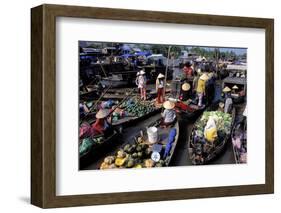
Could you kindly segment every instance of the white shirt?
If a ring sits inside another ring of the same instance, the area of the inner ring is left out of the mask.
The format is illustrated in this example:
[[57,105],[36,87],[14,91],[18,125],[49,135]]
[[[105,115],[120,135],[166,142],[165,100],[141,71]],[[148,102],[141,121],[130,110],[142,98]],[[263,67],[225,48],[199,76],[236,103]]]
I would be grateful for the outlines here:
[[224,114],[225,113],[230,113],[230,110],[232,106],[233,102],[231,98],[227,98],[225,102]]
[[138,78],[138,88],[145,88],[146,86],[146,77],[142,75],[141,74]]
[[164,119],[165,124],[166,123],[169,123],[173,122],[176,117],[176,112],[172,109],[165,109],[162,115],[163,115]]

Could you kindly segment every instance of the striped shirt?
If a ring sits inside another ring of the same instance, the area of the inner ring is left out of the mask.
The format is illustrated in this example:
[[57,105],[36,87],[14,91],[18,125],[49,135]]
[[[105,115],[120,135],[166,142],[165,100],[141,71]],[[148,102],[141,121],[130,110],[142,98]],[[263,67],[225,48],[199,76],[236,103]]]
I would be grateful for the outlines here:
[[176,112],[172,109],[165,109],[162,115],[164,119],[165,124],[166,123],[170,123],[174,121],[176,117]]

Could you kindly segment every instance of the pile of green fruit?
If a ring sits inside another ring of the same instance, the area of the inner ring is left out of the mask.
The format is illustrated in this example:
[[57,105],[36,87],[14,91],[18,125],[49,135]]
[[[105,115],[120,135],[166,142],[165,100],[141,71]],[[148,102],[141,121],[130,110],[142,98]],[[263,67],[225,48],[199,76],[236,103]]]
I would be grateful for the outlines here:
[[[138,139],[139,142],[137,142],[130,144],[126,144],[124,147],[117,151],[117,153],[113,156],[109,156],[104,159],[104,161],[101,166],[100,169],[122,168],[146,168],[157,167],[161,167],[165,165],[165,162],[162,160],[156,163],[152,160],[150,159],[151,157],[152,151],[152,147],[147,144],[143,143],[138,143],[142,140]],[[108,159],[109,157],[115,160],[109,162]]]
[[136,117],[141,117],[155,110],[154,104],[152,102],[142,101],[138,99],[134,99],[132,98],[122,104],[121,107],[122,107],[130,114]]

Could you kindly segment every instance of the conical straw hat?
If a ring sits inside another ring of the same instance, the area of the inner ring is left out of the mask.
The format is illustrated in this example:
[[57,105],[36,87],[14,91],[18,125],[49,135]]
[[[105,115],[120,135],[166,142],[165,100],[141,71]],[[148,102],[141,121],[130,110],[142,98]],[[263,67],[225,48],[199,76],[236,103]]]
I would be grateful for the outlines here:
[[169,101],[165,101],[163,105],[164,108],[167,109],[172,109],[176,106],[175,105],[173,102]]
[[160,73],[157,78],[159,79],[160,78],[164,78],[165,76],[161,73]]
[[96,115],[96,119],[97,118],[99,119],[107,117],[109,113],[109,111],[105,109],[100,109]]
[[239,86],[235,85],[231,88],[234,89],[238,89],[238,87]]
[[140,73],[140,75],[144,75],[145,74],[144,70],[141,70]]
[[189,91],[190,89],[190,84],[188,83],[184,83],[182,86],[182,90],[185,91]]
[[230,92],[232,90],[230,88],[226,86],[223,90],[223,92]]

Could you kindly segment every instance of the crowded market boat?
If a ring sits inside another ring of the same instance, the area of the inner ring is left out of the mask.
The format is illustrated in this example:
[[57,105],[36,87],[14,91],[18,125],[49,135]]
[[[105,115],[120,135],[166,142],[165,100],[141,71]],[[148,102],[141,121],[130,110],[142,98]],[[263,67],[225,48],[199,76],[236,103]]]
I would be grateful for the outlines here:
[[[247,97],[247,74],[246,51],[239,50],[244,54],[235,53],[233,49],[223,48],[188,47],[150,45],[88,42],[87,44],[80,42],[79,85],[79,169],[97,169],[144,168],[215,164],[245,163],[247,158],[247,146],[246,129],[247,117],[245,113]],[[89,47],[88,43],[94,46]]]

